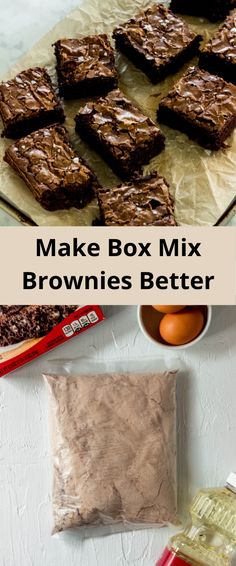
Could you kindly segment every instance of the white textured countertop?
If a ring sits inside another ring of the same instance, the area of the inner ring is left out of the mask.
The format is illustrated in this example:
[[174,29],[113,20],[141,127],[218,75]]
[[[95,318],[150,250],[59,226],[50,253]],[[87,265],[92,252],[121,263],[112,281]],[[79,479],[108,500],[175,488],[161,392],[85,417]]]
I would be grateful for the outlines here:
[[80,0],[12,0],[6,3],[2,0],[1,5],[0,40],[0,74],[2,74],[22,55],[29,49],[52,27],[70,11],[80,4]]
[[236,307],[222,307],[213,309],[213,319],[211,328],[206,338],[194,347],[180,352],[179,358],[150,344],[138,329],[135,307],[105,307],[107,318],[105,322],[42,358],[0,381],[0,522],[1,526],[0,549],[0,566],[154,566],[173,529],[167,528],[121,534],[81,541],[78,536],[50,537],[52,522],[50,497],[51,485],[50,456],[45,389],[41,375],[43,360],[82,355],[98,359],[137,359],[137,368],[139,360],[149,356],[168,359],[173,367],[182,366],[180,376],[182,392],[178,407],[179,480],[181,501],[186,505],[190,498],[200,486],[221,485],[230,471],[236,468],[236,413],[235,409],[236,387]]

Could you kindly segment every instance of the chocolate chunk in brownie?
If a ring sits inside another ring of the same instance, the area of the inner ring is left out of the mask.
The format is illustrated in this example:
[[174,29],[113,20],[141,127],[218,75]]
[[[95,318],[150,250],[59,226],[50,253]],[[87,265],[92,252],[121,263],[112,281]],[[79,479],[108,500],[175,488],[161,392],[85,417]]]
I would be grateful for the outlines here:
[[211,74],[197,67],[191,67],[165,98],[161,101],[158,112],[158,117],[159,121],[164,123],[172,128],[181,130],[204,147],[213,150],[218,150],[224,146],[224,142],[233,131],[236,126],[236,86],[226,82],[221,78]]
[[11,80],[0,84],[0,113],[4,127],[3,136],[16,139],[26,135],[37,129],[57,122],[61,123],[65,119],[63,107],[55,92],[50,78],[45,68],[33,68],[24,71]]
[[98,191],[98,199],[101,215],[102,224],[109,226],[175,226],[176,224],[174,213],[173,201],[169,191],[169,185],[163,177],[154,172],[148,176],[135,178],[130,182],[111,189],[102,189]]
[[5,155],[4,159],[18,174],[24,181],[40,204],[47,210],[67,209],[71,207],[82,208],[93,198],[96,181],[94,174],[81,159],[71,146],[66,129],[58,124],[50,127],[39,130],[16,142],[7,149]]
[[0,315],[0,347],[5,347],[29,339],[42,337],[48,333],[67,316],[76,310],[77,306],[68,306],[60,305],[50,306],[31,305],[18,307],[13,306],[9,307],[9,311]]
[[66,98],[87,97],[101,95],[105,94],[116,87],[118,82],[115,64],[115,57],[113,49],[106,34],[102,34],[75,39],[64,39],[58,40],[55,44],[55,51],[57,62],[57,69],[60,93]]
[[164,147],[164,137],[160,130],[151,119],[146,116],[118,90],[109,93],[105,98],[101,98],[94,102],[89,102],[83,107],[80,110],[76,117],[76,129],[82,138],[96,150],[100,153],[119,177],[126,179],[131,177],[136,171],[140,171],[143,165],[149,162],[151,158],[161,152]]
[[175,15],[168,9],[162,5],[156,5],[155,5],[145,11],[140,12],[137,16],[122,24],[114,30],[113,35],[115,39],[117,49],[121,51],[139,68],[147,75],[154,84],[162,79],[169,74],[177,71],[177,69],[189,59],[193,57],[198,50],[202,36],[194,33],[185,22]]
[[171,4],[170,6],[173,11],[179,13],[196,16],[205,17],[214,22],[215,21],[222,20],[229,14],[230,10],[236,7],[236,0],[171,0]]
[[214,74],[218,75],[224,78],[225,80],[236,84],[236,9],[228,17],[224,23],[209,42],[205,45],[200,54],[199,65],[203,68]]

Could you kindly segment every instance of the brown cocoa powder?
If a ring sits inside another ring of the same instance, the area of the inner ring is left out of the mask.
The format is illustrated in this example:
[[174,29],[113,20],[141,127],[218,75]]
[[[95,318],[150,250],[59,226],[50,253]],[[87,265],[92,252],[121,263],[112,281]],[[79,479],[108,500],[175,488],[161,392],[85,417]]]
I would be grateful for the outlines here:
[[114,373],[61,377],[45,376],[50,396],[50,406],[52,421],[52,437],[54,464],[53,506],[54,510],[54,533],[68,528],[89,525],[123,523],[150,525],[162,525],[176,522],[176,372],[171,372],[142,374],[136,373]]

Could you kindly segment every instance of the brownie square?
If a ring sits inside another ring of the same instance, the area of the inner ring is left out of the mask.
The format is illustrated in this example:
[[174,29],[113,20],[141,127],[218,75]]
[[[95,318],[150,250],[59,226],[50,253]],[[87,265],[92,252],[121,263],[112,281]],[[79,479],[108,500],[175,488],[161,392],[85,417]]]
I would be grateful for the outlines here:
[[224,78],[225,80],[236,84],[236,9],[226,20],[210,41],[205,46],[200,53],[199,66],[214,74],[218,75]]
[[172,128],[181,130],[204,147],[213,150],[218,150],[224,146],[224,142],[233,131],[236,125],[236,86],[230,83],[225,82],[222,78],[211,74],[197,67],[191,67],[165,98],[161,101],[158,112],[158,117],[159,121],[164,123]]
[[55,43],[55,53],[57,61],[57,70],[60,93],[66,98],[87,97],[92,96],[103,95],[117,87],[118,82],[115,64],[115,57],[113,49],[106,34],[90,36],[79,39],[64,39],[60,40]]
[[193,57],[198,50],[201,39],[201,35],[197,35],[190,29],[188,25],[175,15],[168,9],[162,5],[156,5],[144,11],[140,12],[137,16],[122,24],[114,30],[113,35],[115,39],[117,49],[121,51],[139,68],[148,76],[151,81],[155,84],[169,74],[174,72],[189,59]]
[[151,175],[143,177],[138,177],[127,183],[111,189],[102,189],[98,191],[98,199],[101,215],[102,223],[107,226],[175,226],[176,224],[174,213],[173,201],[169,191],[169,186],[165,179],[156,173],[152,173]]
[[94,175],[74,150],[70,144],[66,130],[63,126],[55,125],[50,127],[39,130],[16,142],[7,149],[4,158],[7,163],[12,167],[25,182],[35,197],[44,208],[51,211],[61,209],[67,209],[71,207],[82,208],[94,197],[94,185],[96,184]]
[[105,98],[101,98],[94,102],[88,102],[85,106],[81,108],[75,119],[76,121],[76,129],[82,138],[96,150],[108,163],[118,176],[125,180],[131,177],[136,171],[140,171],[143,165],[149,162],[151,158],[161,152],[164,147],[164,137],[160,130],[151,119],[147,117],[122,94],[118,89],[109,93]]
[[24,71],[11,80],[0,84],[0,113],[4,127],[3,136],[15,139],[19,138],[39,128],[58,122],[63,122],[65,118],[63,108],[53,88],[51,80],[45,68],[32,68]]
[[196,16],[204,17],[208,18],[211,22],[222,20],[229,14],[230,10],[236,7],[236,0],[171,0],[171,4],[170,6],[173,11],[179,13]]

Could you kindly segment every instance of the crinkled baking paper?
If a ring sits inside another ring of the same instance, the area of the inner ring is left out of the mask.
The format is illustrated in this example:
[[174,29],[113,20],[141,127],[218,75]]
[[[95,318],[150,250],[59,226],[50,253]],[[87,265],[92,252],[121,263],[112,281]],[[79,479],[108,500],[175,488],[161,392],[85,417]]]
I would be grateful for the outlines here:
[[[162,125],[162,129],[166,136],[166,149],[149,164],[145,171],[156,169],[168,179],[174,197],[177,221],[182,225],[213,225],[224,212],[236,194],[236,133],[228,140],[226,148],[218,152],[212,152],[202,148],[182,134]],[[126,20],[143,8],[147,8],[154,3],[146,0],[84,0],[83,4],[58,24],[10,70],[6,78],[13,77],[17,73],[30,66],[47,66],[54,81],[56,81],[54,52],[52,45],[57,39],[64,37],[73,37],[104,32],[111,34],[115,25]],[[98,207],[95,200],[82,210],[71,209],[67,211],[48,212],[42,208],[25,185],[2,159],[9,140],[0,140],[0,194],[18,209],[26,214],[37,224],[42,226],[75,225],[90,225],[98,214]],[[142,72],[137,69],[122,55],[118,53],[117,58],[120,80],[120,87],[129,98],[154,120],[159,102],[189,65],[182,68],[178,75],[173,75],[154,87]],[[80,140],[74,129],[74,117],[83,101],[76,100],[65,104],[67,117],[66,124],[69,130],[72,142],[82,155],[94,169],[101,183],[105,186],[114,186],[118,181],[106,164]],[[203,33],[206,39],[213,33],[217,26],[199,18],[185,18],[196,30]]]

